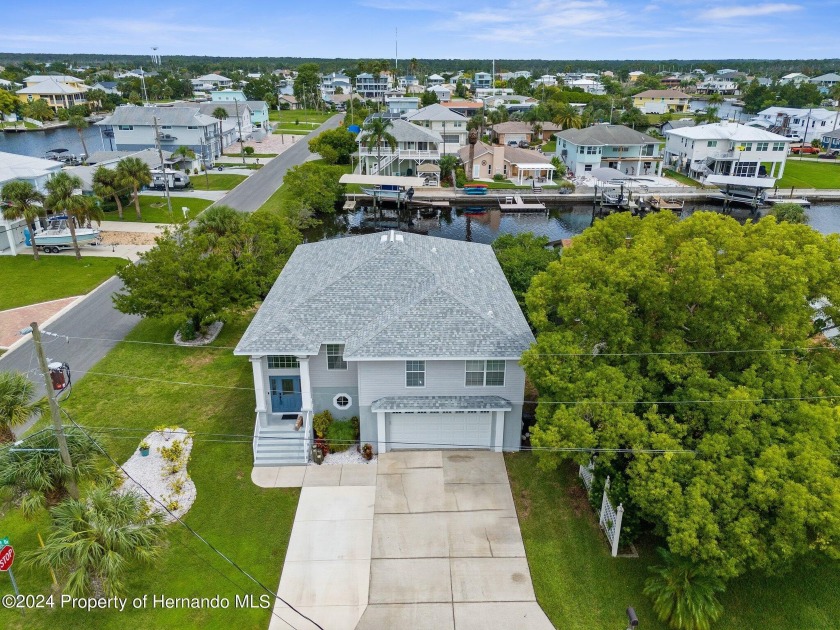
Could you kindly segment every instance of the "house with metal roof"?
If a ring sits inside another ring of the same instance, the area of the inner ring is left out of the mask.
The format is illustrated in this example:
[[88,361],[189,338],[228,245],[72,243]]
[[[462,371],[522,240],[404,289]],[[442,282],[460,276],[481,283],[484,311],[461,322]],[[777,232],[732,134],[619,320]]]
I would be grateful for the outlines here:
[[628,175],[657,175],[661,173],[662,158],[660,148],[660,140],[622,125],[598,124],[582,129],[567,129],[554,134],[557,140],[556,155],[566,166],[568,171],[576,177],[584,176],[595,168],[611,168],[616,169]]
[[436,131],[413,124],[399,118],[394,118],[386,131],[396,139],[396,147],[391,147],[387,142],[378,146],[368,142],[368,134],[363,131],[357,136],[360,173],[371,175],[415,176],[420,165],[427,163],[437,163],[442,155],[443,137]]
[[633,96],[633,106],[645,113],[654,113],[659,114],[667,112],[684,112],[688,110],[688,105],[690,97],[686,94],[677,90],[669,89],[664,90],[646,90]]
[[250,111],[250,116],[251,124],[257,128],[263,128],[268,125],[269,115],[269,111],[268,104],[262,100],[248,100],[246,96],[242,90],[237,90],[228,89],[224,90],[215,90],[210,92],[210,97],[212,102],[231,102],[235,101],[246,105]]
[[828,94],[836,85],[840,85],[840,74],[834,73],[828,73],[817,76],[810,79],[810,82],[818,86],[819,89],[822,94]]
[[222,126],[223,121],[201,113],[198,106],[162,107],[120,106],[109,116],[95,124],[101,128],[103,136],[113,137],[115,149],[123,151],[138,151],[149,148],[156,148],[159,144],[164,149],[172,151],[181,146],[188,146],[206,165],[211,166],[214,159],[220,156],[224,148],[237,139],[232,124],[228,124],[226,129]]
[[78,105],[84,105],[87,101],[85,95],[89,88],[82,80],[72,76],[32,75],[24,79],[25,87],[16,91],[19,100],[25,103],[30,103],[36,100],[44,100],[53,110],[66,109]]
[[304,464],[309,460],[313,414],[329,409],[336,418],[358,417],[362,443],[371,443],[380,453],[398,449],[472,448],[513,451],[520,448],[522,406],[525,376],[518,360],[535,340],[491,248],[486,245],[393,231],[305,244],[296,248],[233,353],[251,358],[257,407],[254,441],[254,465]]

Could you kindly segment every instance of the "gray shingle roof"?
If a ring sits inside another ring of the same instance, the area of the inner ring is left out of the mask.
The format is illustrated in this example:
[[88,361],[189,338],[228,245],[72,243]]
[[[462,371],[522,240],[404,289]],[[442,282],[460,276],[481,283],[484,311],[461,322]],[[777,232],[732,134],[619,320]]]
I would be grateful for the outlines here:
[[555,134],[556,138],[564,139],[576,145],[635,145],[657,143],[661,142],[652,137],[622,125],[598,124],[582,129],[566,129]]
[[499,396],[400,396],[379,398],[371,403],[371,412],[384,411],[438,411],[491,410],[509,410],[513,407],[511,402]]
[[169,125],[181,127],[192,126],[205,126],[218,123],[217,119],[200,114],[198,107],[153,107],[131,106],[121,106],[116,108],[114,112],[103,120],[94,124],[107,126],[120,125],[152,125],[155,116],[159,125]]
[[236,348],[236,354],[317,354],[322,343],[344,343],[346,359],[412,358],[518,357],[535,340],[490,247],[485,245],[397,232],[404,240],[389,240],[388,232],[304,244],[298,246]]
[[467,119],[463,116],[440,104],[436,103],[422,108],[405,118],[410,121],[460,121],[465,122]]

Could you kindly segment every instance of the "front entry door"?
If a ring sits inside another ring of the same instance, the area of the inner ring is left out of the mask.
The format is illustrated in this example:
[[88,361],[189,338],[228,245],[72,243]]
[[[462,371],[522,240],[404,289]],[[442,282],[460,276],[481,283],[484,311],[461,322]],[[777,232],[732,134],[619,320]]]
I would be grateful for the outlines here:
[[301,410],[302,400],[300,381],[300,377],[294,376],[269,376],[272,412],[296,412]]

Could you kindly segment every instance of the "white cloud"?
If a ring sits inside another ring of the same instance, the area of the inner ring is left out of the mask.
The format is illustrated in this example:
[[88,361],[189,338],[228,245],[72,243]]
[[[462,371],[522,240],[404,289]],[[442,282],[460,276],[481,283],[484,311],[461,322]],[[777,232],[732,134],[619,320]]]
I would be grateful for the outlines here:
[[800,5],[781,3],[770,3],[748,6],[734,6],[713,8],[701,13],[699,17],[714,20],[725,20],[743,17],[751,17],[793,12],[803,9]]

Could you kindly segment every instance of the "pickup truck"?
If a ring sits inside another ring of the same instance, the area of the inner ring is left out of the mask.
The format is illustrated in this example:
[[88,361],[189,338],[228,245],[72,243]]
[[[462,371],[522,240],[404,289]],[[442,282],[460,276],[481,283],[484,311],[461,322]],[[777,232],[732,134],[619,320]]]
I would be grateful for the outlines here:
[[821,149],[807,145],[798,145],[796,146],[791,146],[790,151],[791,154],[819,154]]

